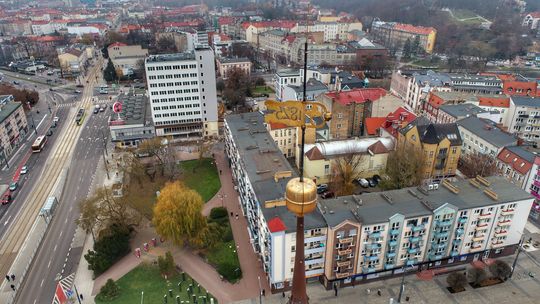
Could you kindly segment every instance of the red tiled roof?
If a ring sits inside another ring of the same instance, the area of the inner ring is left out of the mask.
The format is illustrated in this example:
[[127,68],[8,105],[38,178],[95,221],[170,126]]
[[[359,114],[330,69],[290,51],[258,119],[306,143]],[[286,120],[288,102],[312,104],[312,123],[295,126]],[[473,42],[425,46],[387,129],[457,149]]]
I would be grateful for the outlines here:
[[58,36],[39,36],[37,37],[32,37],[32,40],[39,42],[50,42],[59,41],[63,39],[62,37]]
[[283,20],[275,20],[271,21],[267,21],[251,22],[243,23],[242,26],[245,30],[246,29],[251,25],[252,25],[257,28],[270,28],[268,27],[277,28],[282,28],[289,29],[293,28],[296,24],[296,22],[295,21]]
[[270,122],[269,125],[270,125],[270,129],[273,130],[289,128],[289,126],[283,123]]
[[497,157],[499,161],[503,162],[508,165],[509,165],[516,171],[523,175],[527,173],[531,168],[533,164],[522,158],[516,154],[512,152],[506,148],[504,148],[499,154]]
[[377,135],[377,131],[386,121],[386,117],[368,117],[370,118],[366,118],[365,122],[367,134],[370,135]]
[[49,24],[49,21],[43,20],[34,20],[36,21],[32,21],[32,25],[42,25]]
[[379,88],[359,88],[348,91],[343,91],[339,92],[335,91],[326,93],[326,96],[336,101],[343,105],[347,105],[351,103],[363,103],[368,100],[375,101],[386,95],[386,90]]
[[413,33],[421,35],[428,35],[432,32],[436,32],[436,29],[432,27],[428,27],[416,26],[408,24],[404,24],[399,23],[395,24],[394,29],[395,29],[411,33]]
[[278,232],[285,231],[287,228],[283,222],[280,218],[276,216],[269,221],[268,221],[267,225],[270,232],[273,233]]
[[229,25],[234,24],[234,22],[236,19],[232,17],[228,17],[224,16],[218,19],[218,24],[221,25]]
[[479,106],[501,107],[507,108],[509,108],[510,103],[510,99],[507,97],[477,97],[479,101]]
[[388,115],[382,127],[384,128],[386,132],[390,133],[392,136],[397,137],[398,129],[403,127],[411,122],[417,118],[415,114],[402,107],[400,107]]
[[127,46],[127,44],[119,42],[117,42],[110,44],[108,47],[108,48],[115,47]]
[[540,12],[536,11],[538,12],[532,12],[527,15],[529,15],[534,18],[540,18]]

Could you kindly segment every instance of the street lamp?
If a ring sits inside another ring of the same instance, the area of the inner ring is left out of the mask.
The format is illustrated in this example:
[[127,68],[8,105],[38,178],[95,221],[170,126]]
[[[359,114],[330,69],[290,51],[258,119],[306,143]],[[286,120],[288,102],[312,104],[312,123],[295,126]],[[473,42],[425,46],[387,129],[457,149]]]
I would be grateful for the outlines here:
[[259,304],[262,304],[262,290],[260,276],[258,276],[259,290]]
[[144,300],[144,291],[141,291],[141,304],[143,304]]
[[[402,294],[403,294],[405,287],[404,282],[407,269],[407,268],[405,265],[403,268],[402,278],[397,303],[401,303]],[[410,266],[410,268],[413,268],[413,266]]]
[[515,270],[518,259],[519,256],[522,250],[523,240],[524,237],[522,233],[521,232],[522,236],[518,244],[518,251],[512,265],[511,272],[509,276],[509,278],[512,278],[514,271]]

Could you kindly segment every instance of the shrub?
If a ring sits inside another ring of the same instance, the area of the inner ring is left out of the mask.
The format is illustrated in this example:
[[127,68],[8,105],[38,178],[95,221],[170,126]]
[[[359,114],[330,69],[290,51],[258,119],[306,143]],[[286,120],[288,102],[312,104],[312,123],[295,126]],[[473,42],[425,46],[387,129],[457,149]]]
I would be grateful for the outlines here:
[[450,274],[449,274],[446,280],[449,286],[455,291],[462,290],[465,286],[467,282],[467,279],[465,275],[461,272],[454,272]]
[[228,212],[226,208],[222,207],[216,207],[210,210],[210,219],[216,220],[219,219],[223,218],[227,218],[228,214]]
[[242,277],[242,271],[240,268],[233,264],[224,262],[224,263],[219,264],[217,269],[218,273],[224,277],[227,281],[232,282],[236,281]]
[[474,285],[478,285],[487,278],[487,275],[485,270],[481,268],[469,268],[468,270],[467,277],[470,283]]
[[101,287],[99,294],[95,297],[99,300],[104,301],[111,301],[117,298],[120,294],[120,290],[118,286],[114,280],[110,279],[108,279],[105,285]]
[[262,86],[266,84],[265,80],[263,79],[265,78],[259,77],[255,79],[255,85],[258,86]]
[[172,274],[175,269],[175,265],[174,260],[170,251],[167,251],[165,255],[166,256],[159,256],[158,259],[158,266],[161,274],[168,275]]
[[222,238],[223,238],[223,242],[229,242],[233,240],[234,239],[231,227],[229,224],[224,230]]
[[504,281],[505,280],[509,277],[512,270],[510,266],[505,262],[501,260],[496,260],[494,263],[489,266],[489,269],[493,276],[500,279]]

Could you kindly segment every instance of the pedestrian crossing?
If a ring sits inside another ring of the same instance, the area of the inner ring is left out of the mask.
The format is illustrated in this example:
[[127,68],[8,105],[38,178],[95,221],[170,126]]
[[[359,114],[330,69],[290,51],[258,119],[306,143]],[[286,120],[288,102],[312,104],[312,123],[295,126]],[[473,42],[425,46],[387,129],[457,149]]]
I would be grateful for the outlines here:
[[74,285],[75,273],[73,273],[68,276],[62,279],[58,282],[54,298],[52,303],[55,304],[60,304],[65,303],[65,300],[73,297],[74,293],[72,289],[73,285]]
[[[63,103],[57,104],[57,107],[60,108],[65,108],[74,107],[80,102],[72,102],[68,103]],[[106,99],[102,100],[94,101],[93,102],[94,105],[101,104],[108,104],[112,103],[110,100]]]

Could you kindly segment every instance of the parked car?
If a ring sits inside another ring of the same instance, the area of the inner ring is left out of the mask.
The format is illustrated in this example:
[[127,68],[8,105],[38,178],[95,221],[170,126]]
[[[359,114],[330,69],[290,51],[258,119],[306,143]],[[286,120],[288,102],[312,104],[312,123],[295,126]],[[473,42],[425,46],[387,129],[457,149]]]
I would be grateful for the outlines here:
[[363,178],[359,178],[358,181],[358,182],[363,188],[367,188],[369,187],[369,183],[367,179]]
[[381,182],[382,179],[381,176],[377,175],[373,175],[373,177],[372,177],[377,183],[377,184]]
[[79,83],[79,84],[76,85],[76,87],[80,88],[84,87],[84,85]]
[[106,108],[106,106],[104,105],[100,107],[99,110],[100,112],[104,112]]
[[48,74],[49,76],[54,74],[54,71],[50,70],[47,72],[47,76]]
[[93,112],[94,114],[98,114],[99,112],[99,108],[94,108]]
[[53,118],[53,122],[58,122],[59,121],[59,117],[56,116]]
[[12,182],[9,186],[9,190],[12,192],[16,190],[18,187],[18,183],[16,182]]
[[52,88],[49,88],[49,91],[56,91]]
[[325,199],[332,198],[335,196],[334,192],[330,191],[327,191],[321,194],[321,198]]
[[83,92],[80,90],[77,90],[73,91],[77,94],[79,94]]
[[52,136],[53,134],[53,130],[51,129],[49,129],[46,134],[48,136]]
[[368,178],[367,180],[369,185],[369,187],[375,187],[379,184],[372,178]]
[[326,184],[321,184],[317,186],[317,193],[320,194],[321,194],[327,191],[328,189],[328,185]]
[[28,168],[26,165],[22,167],[20,173],[20,174],[24,174],[28,173]]
[[2,205],[5,205],[10,203],[12,198],[11,195],[10,191],[9,191],[3,195],[1,202]]

